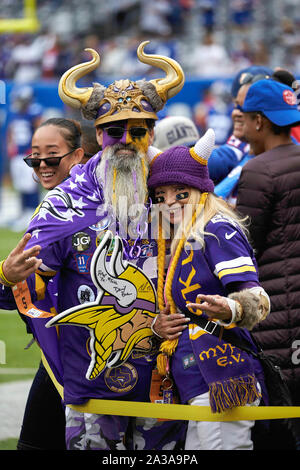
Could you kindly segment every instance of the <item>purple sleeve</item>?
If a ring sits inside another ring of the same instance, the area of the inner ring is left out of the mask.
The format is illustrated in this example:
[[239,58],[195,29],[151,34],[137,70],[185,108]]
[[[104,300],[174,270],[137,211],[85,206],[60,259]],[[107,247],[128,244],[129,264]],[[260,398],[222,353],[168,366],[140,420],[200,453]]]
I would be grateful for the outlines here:
[[251,281],[246,282],[240,281],[242,282],[236,282],[227,284],[226,289],[228,293],[229,294],[234,292],[238,292],[242,290],[260,286],[260,284],[259,282]]
[[53,277],[56,273],[58,271],[62,268],[65,259],[69,251],[69,238],[65,238],[60,241],[53,243],[43,248],[42,249],[39,256],[42,260],[42,263],[38,271],[42,276]]
[[16,310],[17,308],[11,288],[0,284],[0,309],[7,310]]
[[212,234],[205,237],[206,244],[205,251],[206,258],[212,270],[226,289],[228,284],[250,282],[259,283],[258,277],[257,266],[252,249],[247,239],[238,226],[221,216],[215,216],[207,226],[204,231]]

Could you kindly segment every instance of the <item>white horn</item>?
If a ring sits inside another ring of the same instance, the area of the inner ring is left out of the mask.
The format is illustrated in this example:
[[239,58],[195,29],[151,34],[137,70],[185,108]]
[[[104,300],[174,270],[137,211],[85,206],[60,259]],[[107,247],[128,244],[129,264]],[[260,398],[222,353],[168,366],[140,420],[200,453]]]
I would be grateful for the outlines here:
[[201,158],[207,161],[209,161],[208,160],[215,145],[215,134],[214,130],[210,128],[206,132],[202,137],[198,140],[193,149],[196,154]]

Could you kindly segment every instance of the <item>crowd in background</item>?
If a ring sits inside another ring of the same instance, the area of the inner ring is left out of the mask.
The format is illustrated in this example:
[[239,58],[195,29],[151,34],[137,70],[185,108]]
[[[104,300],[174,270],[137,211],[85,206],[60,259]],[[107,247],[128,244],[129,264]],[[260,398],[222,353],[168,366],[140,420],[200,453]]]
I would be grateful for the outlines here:
[[[196,77],[217,77],[232,76],[240,69],[256,62],[274,67],[279,64],[290,69],[295,74],[300,72],[299,24],[300,18],[296,0],[262,2],[258,0],[154,0],[150,2],[146,0],[99,1],[88,0],[83,4],[77,0],[66,1],[60,0],[39,0],[37,14],[42,27],[38,34],[3,34],[1,38],[0,51],[0,79],[24,81],[57,79],[69,67],[80,62],[84,58],[82,50],[86,47],[93,47],[101,52],[102,58],[100,73],[104,76],[139,75],[148,74],[148,68],[136,62],[136,47],[142,38],[151,38],[151,47],[148,52],[165,53],[179,61],[183,66],[186,73]],[[3,0],[1,10],[1,18],[18,18],[22,13],[22,1],[11,2]]]
[[[145,52],[172,57],[182,65],[190,86],[192,79],[205,80],[210,83],[201,96],[193,95],[193,108],[185,108],[183,102],[172,108],[166,106],[159,119],[175,114],[189,116],[196,125],[196,133],[203,134],[209,127],[214,130],[215,138],[212,153],[219,169],[225,170],[226,161],[232,165],[219,181],[213,177],[212,164],[208,165],[209,176],[215,183],[215,194],[219,196],[217,183],[221,183],[237,175],[236,184],[240,175],[243,185],[231,187],[230,197],[223,197],[246,215],[250,214],[255,222],[263,220],[261,226],[251,225],[250,239],[258,232],[258,240],[254,243],[260,275],[271,298],[273,316],[254,330],[266,350],[278,353],[282,367],[289,376],[295,406],[299,406],[299,370],[291,360],[291,338],[297,337],[299,319],[298,270],[299,246],[297,231],[299,217],[298,192],[299,140],[291,132],[291,124],[299,124],[297,104],[292,88],[286,89],[288,83],[273,73],[278,66],[294,74],[289,80],[300,75],[300,49],[297,30],[300,22],[296,0],[262,2],[257,0],[113,0],[109,2],[88,0],[83,4],[76,0],[41,0],[38,4],[38,14],[43,29],[37,34],[3,35],[0,47],[0,79],[13,85],[10,93],[5,124],[7,128],[4,159],[11,162],[4,169],[4,173],[9,170],[12,183],[20,196],[22,208],[18,217],[10,212],[11,222],[0,216],[2,224],[16,231],[26,230],[29,220],[40,199],[40,181],[31,178],[42,168],[40,176],[49,182],[53,176],[51,167],[58,167],[60,163],[50,165],[51,157],[33,163],[38,158],[32,157],[32,137],[42,121],[52,116],[50,96],[48,109],[35,101],[34,88],[35,83],[55,84],[65,71],[76,64],[89,60],[91,55],[83,50],[88,47],[97,50],[101,57],[101,66],[82,80],[81,85],[124,77],[138,78],[143,76],[149,79],[156,72],[137,60],[136,47],[145,39],[151,40]],[[3,2],[3,11],[7,17],[20,17],[20,2],[11,3],[7,0]],[[266,70],[249,74],[251,81],[241,81],[237,73],[255,64],[263,65]],[[249,105],[238,87],[232,87],[232,81],[246,93],[244,87],[256,87]],[[300,448],[300,431],[298,420],[294,429],[297,449]],[[26,177],[23,158],[26,154],[29,172]],[[248,127],[244,125],[241,109],[247,116]],[[283,107],[282,123],[275,120]],[[69,152],[55,157],[61,159],[74,152],[74,148]],[[289,121],[290,107],[297,117]],[[77,114],[67,111],[65,116],[79,118]],[[278,100],[267,100],[270,95],[264,92],[270,88],[272,97]],[[259,103],[254,100],[259,90],[262,98]],[[282,263],[274,277],[274,265],[278,266],[278,260]],[[228,238],[225,232],[226,241],[237,234],[235,229]],[[269,225],[276,228],[268,234],[266,229]],[[257,192],[261,180],[264,191]],[[270,267],[264,258],[266,252],[269,257]],[[244,266],[238,266],[239,272],[245,273]],[[12,281],[3,285],[12,286],[14,278],[8,276]],[[232,260],[245,259],[244,254]],[[282,145],[286,154],[282,160]],[[239,282],[247,280],[243,274]]]
[[[137,60],[136,50],[139,44],[146,39],[150,41],[145,50],[149,54],[158,54],[173,58],[181,64],[186,76],[186,82],[192,103],[183,100],[166,106],[159,118],[169,115],[183,115],[193,120],[201,136],[210,126],[216,132],[216,145],[224,145],[232,131],[231,113],[233,108],[231,92],[231,81],[239,71],[254,64],[264,65],[273,69],[279,66],[287,69],[297,77],[300,72],[300,60],[299,31],[300,15],[295,0],[264,2],[260,0],[151,0],[113,0],[109,1],[88,0],[83,4],[77,0],[38,0],[37,13],[41,28],[38,33],[2,34],[0,45],[0,78],[7,88],[6,106],[0,108],[1,139],[0,148],[0,176],[3,187],[11,182],[10,165],[14,156],[19,153],[18,144],[11,136],[9,124],[18,117],[20,126],[14,125],[15,135],[22,140],[21,154],[30,152],[30,139],[37,110],[42,120],[64,112],[69,117],[81,120],[81,115],[73,110],[58,109],[53,103],[50,87],[57,93],[57,82],[64,72],[74,65],[89,60],[91,55],[83,49],[92,48],[100,53],[101,65],[81,81],[81,85],[89,85],[94,82],[110,82],[115,78],[126,77],[150,79],[157,71]],[[20,18],[23,14],[24,0],[13,1],[3,0],[1,7],[1,18]],[[47,90],[47,102],[40,102],[35,92],[42,84]],[[22,112],[16,112],[17,102],[21,95],[25,95],[28,102]],[[190,83],[205,81],[205,87],[192,89]],[[5,206],[2,193],[0,208]]]

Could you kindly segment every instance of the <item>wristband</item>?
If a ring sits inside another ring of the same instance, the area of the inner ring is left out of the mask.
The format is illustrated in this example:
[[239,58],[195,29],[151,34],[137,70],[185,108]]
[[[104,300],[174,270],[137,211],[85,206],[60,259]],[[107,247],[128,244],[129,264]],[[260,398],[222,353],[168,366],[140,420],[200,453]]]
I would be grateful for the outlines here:
[[1,261],[0,266],[0,283],[8,287],[11,287],[15,285],[17,283],[9,281],[5,276],[3,270],[3,265],[6,259],[5,259]]
[[237,323],[242,320],[243,316],[243,309],[241,304],[237,301],[227,297],[226,300],[229,306],[231,311],[232,317],[230,321],[224,321],[218,320],[218,323],[222,326],[229,326],[233,324],[233,323]]

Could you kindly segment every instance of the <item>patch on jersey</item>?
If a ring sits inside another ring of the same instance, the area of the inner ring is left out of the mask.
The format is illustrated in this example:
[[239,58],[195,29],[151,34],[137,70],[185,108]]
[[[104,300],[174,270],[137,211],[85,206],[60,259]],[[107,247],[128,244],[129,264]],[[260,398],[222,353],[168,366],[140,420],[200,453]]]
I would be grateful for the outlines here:
[[[108,231],[104,230],[97,233],[96,240],[96,247],[98,247],[102,241],[105,236],[107,232]],[[109,256],[113,253],[114,245],[114,238],[111,243],[110,247],[107,254]]]
[[196,360],[194,354],[191,353],[183,357],[182,360],[183,368],[186,369],[196,364]]
[[141,252],[140,256],[143,257],[152,257],[153,255],[153,249],[155,245],[155,243],[153,242],[150,243],[141,245]]
[[80,285],[77,292],[77,297],[81,305],[88,302],[91,302],[95,300],[95,295],[93,291],[90,286],[84,285]]
[[104,375],[104,379],[107,386],[110,390],[116,393],[122,393],[131,391],[135,386],[139,377],[135,368],[132,364],[126,363],[118,367],[107,369]]
[[72,247],[79,252],[81,252],[85,251],[90,248],[91,244],[91,238],[87,233],[83,232],[76,232],[72,237]]
[[92,254],[76,253],[78,254],[74,254],[75,262],[76,260],[77,269],[79,273],[89,273],[90,262],[92,257]]

